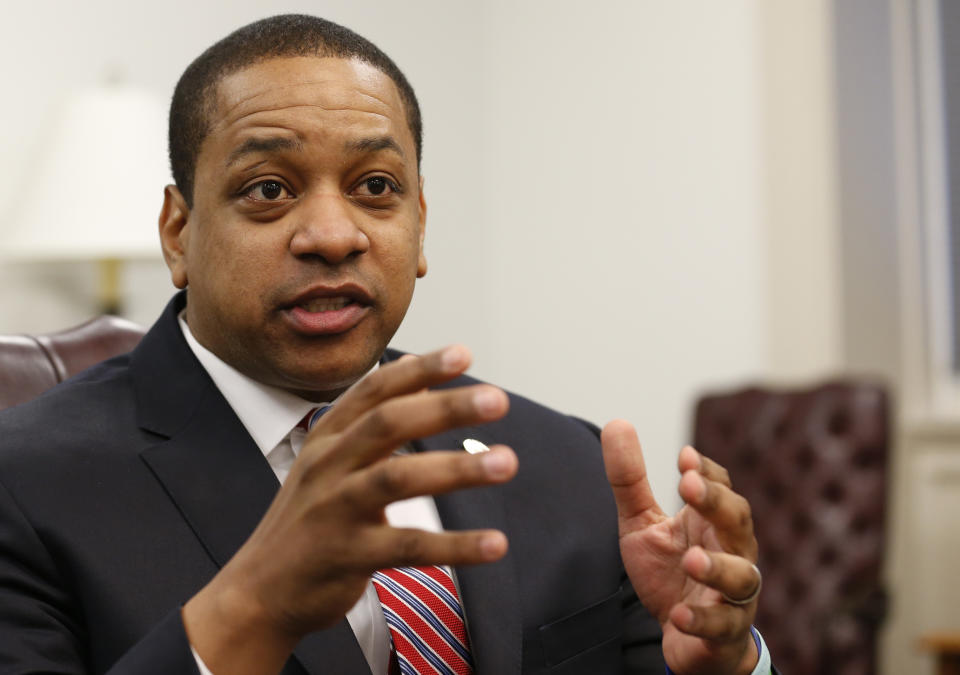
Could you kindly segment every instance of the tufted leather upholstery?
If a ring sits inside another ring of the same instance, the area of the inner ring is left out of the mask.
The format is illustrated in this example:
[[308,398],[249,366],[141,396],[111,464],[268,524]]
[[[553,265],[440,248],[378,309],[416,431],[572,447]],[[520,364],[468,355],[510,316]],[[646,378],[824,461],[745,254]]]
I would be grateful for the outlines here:
[[105,359],[131,350],[140,340],[144,333],[143,329],[129,321],[114,316],[101,316],[78,326],[56,333],[34,336],[22,335],[0,336],[0,409],[28,401],[65,379]]
[[694,446],[727,467],[735,488],[751,503],[764,581],[756,622],[780,668],[793,675],[833,674],[865,675],[876,671],[876,633],[885,613],[885,596],[880,578],[883,558],[888,442],[888,397],[878,385],[836,381],[805,391],[782,392],[754,388],[702,397],[695,410]]

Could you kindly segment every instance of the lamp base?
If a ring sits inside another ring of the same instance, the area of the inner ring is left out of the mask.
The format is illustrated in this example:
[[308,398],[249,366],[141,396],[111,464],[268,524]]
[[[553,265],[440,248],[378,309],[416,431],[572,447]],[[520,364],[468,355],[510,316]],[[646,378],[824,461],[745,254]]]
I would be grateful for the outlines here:
[[120,277],[122,261],[116,258],[105,258],[97,261],[99,273],[99,286],[98,299],[99,309],[102,314],[121,315],[122,307],[120,292]]

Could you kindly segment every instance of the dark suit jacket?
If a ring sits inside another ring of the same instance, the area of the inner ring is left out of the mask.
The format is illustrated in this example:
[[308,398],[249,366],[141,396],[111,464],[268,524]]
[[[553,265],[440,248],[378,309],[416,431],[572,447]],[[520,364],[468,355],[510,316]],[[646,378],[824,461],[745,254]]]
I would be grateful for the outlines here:
[[[265,459],[186,344],[175,319],[184,301],[181,293],[131,354],[105,362],[28,404],[0,413],[0,673],[197,673],[179,616],[179,607],[209,581],[251,533],[279,487]],[[625,579],[619,557],[615,508],[604,475],[595,428],[513,395],[509,416],[500,422],[421,440],[416,450],[460,448],[464,438],[511,444],[520,457],[519,475],[508,485],[463,491],[436,499],[446,528],[496,527],[509,536],[511,553],[498,563],[457,569],[478,674],[616,672],[663,674],[659,626],[639,604]],[[283,673],[366,674],[370,672],[346,620],[302,640]]]

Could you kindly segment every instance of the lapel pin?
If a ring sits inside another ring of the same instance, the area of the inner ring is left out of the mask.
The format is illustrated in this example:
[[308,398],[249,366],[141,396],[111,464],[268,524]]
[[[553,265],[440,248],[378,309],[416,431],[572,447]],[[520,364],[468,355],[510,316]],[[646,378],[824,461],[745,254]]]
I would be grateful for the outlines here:
[[469,454],[476,454],[489,451],[489,448],[483,443],[477,440],[471,438],[463,439],[463,447]]

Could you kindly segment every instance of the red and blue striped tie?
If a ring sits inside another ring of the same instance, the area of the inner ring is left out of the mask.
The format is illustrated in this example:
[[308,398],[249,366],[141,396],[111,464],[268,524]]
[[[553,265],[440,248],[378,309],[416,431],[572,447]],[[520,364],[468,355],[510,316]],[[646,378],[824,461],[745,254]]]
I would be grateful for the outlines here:
[[[402,675],[472,675],[473,667],[461,604],[451,575],[441,566],[393,568],[375,572],[372,577],[392,639],[396,660],[391,659],[391,666],[396,665]],[[328,404],[312,410],[305,415],[298,426],[308,431],[333,406]]]
[[378,571],[373,575],[372,580],[378,594],[391,635],[400,671],[403,675],[471,675],[473,669],[462,609],[453,580],[446,570],[437,566],[396,568]]

